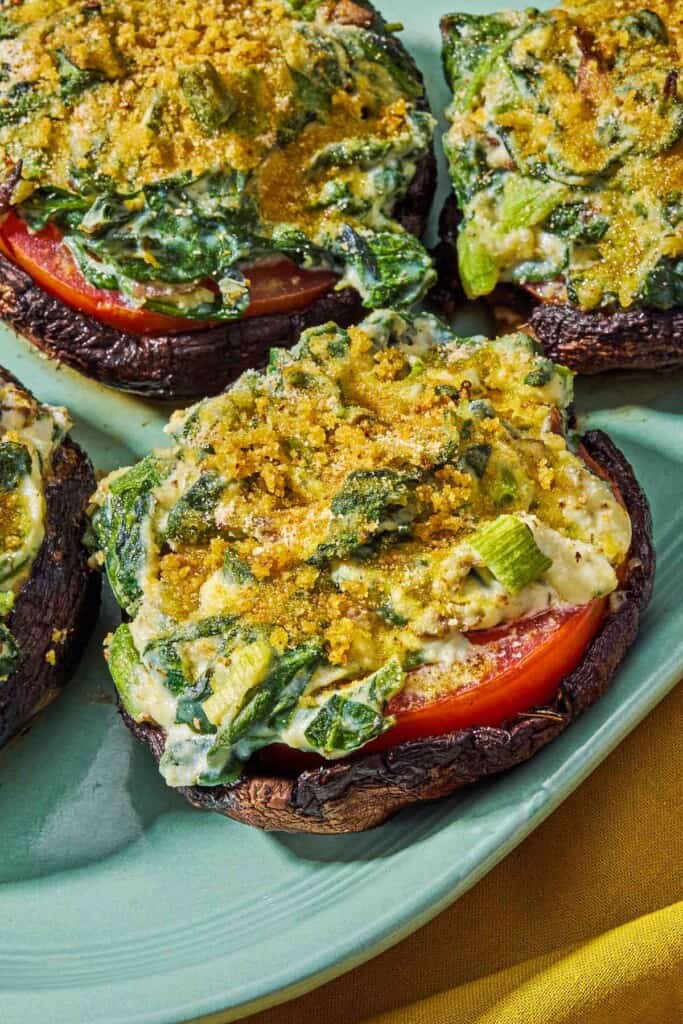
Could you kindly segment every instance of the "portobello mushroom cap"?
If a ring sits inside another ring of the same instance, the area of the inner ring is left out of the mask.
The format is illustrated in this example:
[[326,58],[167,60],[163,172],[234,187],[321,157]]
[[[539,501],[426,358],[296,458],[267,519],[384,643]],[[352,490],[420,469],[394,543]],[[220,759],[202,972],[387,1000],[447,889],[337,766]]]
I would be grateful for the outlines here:
[[[497,287],[485,300],[493,312],[498,333],[529,327],[550,359],[583,374],[593,374],[619,369],[644,370],[677,368],[683,366],[683,309],[661,311],[635,308],[615,311],[584,311],[564,303],[541,302],[520,286],[503,284]],[[444,205],[440,219],[440,241],[434,251],[438,280],[429,296],[429,306],[444,315],[451,316],[465,297],[459,282],[456,253],[457,234],[461,216],[455,197],[451,194]]]
[[[87,503],[96,486],[94,471],[88,458],[78,445],[67,437],[54,452],[51,473],[45,484],[46,513],[45,538],[6,622],[20,649],[18,665],[0,686],[0,746],[17,733],[28,720],[57,696],[76,667],[98,614],[101,588],[100,573],[90,570],[82,543]],[[0,382],[21,385],[9,372],[0,368]],[[64,642],[54,642],[57,634],[64,637]]]
[[[363,317],[363,304],[355,289],[330,290],[302,309],[289,313],[270,314],[223,323],[216,326],[183,333],[158,336],[139,335],[121,331],[72,308],[43,290],[29,275],[0,254],[0,315],[18,332],[50,356],[107,385],[153,398],[186,399],[217,394],[246,369],[264,365],[270,348],[294,345],[303,330],[332,320],[346,328]],[[436,185],[436,161],[432,148],[420,161],[404,198],[393,213],[401,225],[418,237],[424,232]]]
[[[325,834],[357,832],[379,825],[407,805],[447,796],[462,786],[506,770],[526,760],[567,728],[571,721],[597,700],[610,682],[637,633],[640,617],[650,598],[655,568],[649,505],[626,459],[602,431],[589,431],[582,439],[587,450],[618,486],[632,521],[632,542],[628,558],[628,577],[624,584],[620,603],[613,607],[577,669],[562,680],[552,703],[518,715],[498,728],[472,727],[429,738],[405,742],[384,752],[360,755],[313,770],[302,771],[294,778],[261,774],[255,766],[232,786],[180,788],[180,792],[197,808],[214,811],[262,829]],[[150,723],[137,723],[120,707],[123,720],[136,737],[148,745],[158,763],[164,749],[164,732]]]
[[660,311],[637,309],[607,313],[582,311],[567,305],[538,303],[533,308],[527,322],[550,358],[584,374],[590,374],[617,369],[670,369],[683,366],[683,310]]

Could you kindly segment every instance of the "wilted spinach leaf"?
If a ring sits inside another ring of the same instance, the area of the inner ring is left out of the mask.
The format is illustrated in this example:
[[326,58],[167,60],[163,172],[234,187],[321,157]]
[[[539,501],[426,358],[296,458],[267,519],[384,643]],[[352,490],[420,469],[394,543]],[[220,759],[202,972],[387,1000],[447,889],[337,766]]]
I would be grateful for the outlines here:
[[60,83],[60,96],[65,103],[70,103],[77,99],[84,91],[106,80],[106,76],[99,69],[81,68],[74,63],[62,49],[55,50],[54,58],[58,71]]
[[20,651],[15,639],[7,627],[4,623],[0,623],[0,682],[5,681],[14,670],[18,662],[20,655]]
[[246,699],[241,709],[229,726],[229,737],[232,744],[242,740],[257,727],[275,733],[286,726],[289,716],[292,712],[322,655],[322,644],[314,640],[288,651],[280,656],[266,678]]
[[219,75],[211,61],[205,59],[197,64],[179,69],[178,76],[181,88],[191,114],[206,134],[213,134],[229,121],[237,109],[237,104]]
[[169,470],[162,461],[153,456],[149,456],[125,473],[112,481],[105,499],[92,518],[93,533],[104,555],[107,575],[118,602],[130,615],[134,615],[142,596],[142,589],[138,578],[147,561],[146,525],[154,503],[153,491]]
[[343,262],[354,269],[368,306],[380,308],[394,306],[411,305],[423,295],[425,290],[436,278],[430,257],[418,239],[404,230],[373,231],[345,226],[337,239],[331,242],[331,248]]
[[456,106],[462,110],[468,109],[475,95],[498,57],[505,53],[516,37],[527,30],[532,19],[539,13],[531,10],[522,15],[512,12],[482,15],[459,13],[448,16],[442,20],[443,50],[443,59],[446,75],[451,84]]
[[384,704],[402,687],[404,678],[403,670],[396,660],[392,660],[358,685],[333,694],[321,707],[305,731],[306,741],[318,752],[326,756],[337,755],[359,748],[382,733],[394,723],[394,719],[383,715]]
[[655,268],[649,273],[637,297],[637,301],[647,307],[659,310],[666,310],[683,306],[683,259],[666,258],[659,261]]
[[224,479],[214,472],[206,472],[187,490],[169,512],[164,531],[165,539],[190,544],[196,544],[218,533],[214,514],[221,495],[226,485]]
[[22,478],[30,474],[32,466],[31,455],[25,446],[15,442],[5,441],[0,444],[0,491],[9,491],[14,490]]
[[0,16],[0,40],[15,38],[21,32],[21,25],[18,24],[10,19],[7,14],[1,13]]
[[42,105],[44,100],[43,96],[36,89],[33,83],[26,81],[16,82],[5,92],[0,92],[0,128],[20,121]]

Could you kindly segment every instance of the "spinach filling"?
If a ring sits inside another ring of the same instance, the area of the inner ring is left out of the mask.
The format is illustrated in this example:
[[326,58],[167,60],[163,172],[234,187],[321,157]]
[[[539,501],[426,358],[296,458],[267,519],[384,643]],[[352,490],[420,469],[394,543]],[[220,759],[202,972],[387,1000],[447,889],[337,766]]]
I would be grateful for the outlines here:
[[[131,306],[190,319],[232,320],[243,316],[250,303],[249,265],[282,256],[305,268],[325,268],[341,274],[340,286],[356,286],[368,306],[409,305],[423,296],[435,277],[425,247],[393,218],[419,163],[430,149],[434,121],[423,109],[424,91],[415,66],[369,3],[356,4],[358,25],[336,20],[335,7],[256,0],[241,30],[237,32],[234,5],[226,3],[222,48],[193,62],[180,54],[176,68],[166,68],[152,48],[120,42],[133,22],[139,35],[176,31],[180,39],[190,17],[180,0],[168,4],[167,24],[161,25],[147,0],[133,0],[129,14],[103,5],[85,15],[81,4],[73,0],[57,21],[47,16],[27,24],[11,11],[0,25],[0,46],[20,46],[28,63],[47,48],[52,58],[52,79],[26,80],[9,50],[5,78],[0,84],[0,148],[10,163],[22,162],[22,179],[15,191],[18,213],[34,231],[55,224],[89,284],[121,293]],[[193,0],[199,36],[213,31],[213,14]],[[48,117],[57,128],[48,137],[35,119]],[[259,62],[241,55],[255,52]],[[72,57],[79,42],[79,63]]]
[[604,481],[594,476],[553,428],[572,401],[571,374],[542,356],[526,334],[496,340],[461,339],[435,317],[378,311],[348,331],[330,323],[305,332],[293,350],[274,350],[265,372],[247,371],[227,392],[175,414],[169,426],[170,447],[102,481],[95,497],[90,540],[128,617],[109,642],[109,665],[123,704],[134,720],[155,722],[165,735],[161,773],[172,786],[231,784],[256,752],[275,743],[335,760],[362,748],[393,727],[404,701],[422,702],[478,681],[491,669],[483,649],[468,642],[469,631],[487,629],[562,605],[585,603],[617,587],[614,570],[631,543],[629,518]]
[[32,465],[31,455],[26,446],[15,441],[2,441],[0,445],[0,490],[5,492],[12,491],[16,488],[22,478],[30,473]]
[[635,1],[591,0],[567,11],[509,11],[488,15],[453,14],[442,21],[444,69],[453,92],[445,143],[454,190],[463,215],[458,241],[459,273],[470,298],[490,293],[501,280],[529,287],[542,298],[569,302],[583,309],[643,307],[662,310],[680,307],[683,288],[683,246],[676,213],[683,199],[683,161],[679,152],[683,131],[683,97],[679,84],[681,29],[664,4],[642,10]]
[[15,600],[15,593],[11,590],[1,590],[0,595],[0,684],[6,681],[18,665],[21,655],[21,651],[16,639],[5,622],[12,610]]
[[0,623],[0,683],[4,682],[11,674],[14,670],[20,658],[20,650],[14,637],[7,627],[4,623]]
[[71,425],[64,409],[41,405],[30,395],[9,380],[0,384],[0,685],[6,681],[18,665],[21,655],[20,639],[11,632],[9,620],[17,598],[30,573],[33,563],[41,548],[45,534],[45,479],[49,473],[53,454]]
[[111,483],[109,501],[93,516],[91,524],[95,542],[100,544],[105,554],[109,580],[117,600],[123,609],[129,614],[134,614],[143,596],[143,586],[141,578],[145,568],[149,552],[149,540],[144,531],[145,519],[154,505],[154,488],[161,483],[164,475],[164,465],[153,456],[149,456],[137,465],[120,476]]

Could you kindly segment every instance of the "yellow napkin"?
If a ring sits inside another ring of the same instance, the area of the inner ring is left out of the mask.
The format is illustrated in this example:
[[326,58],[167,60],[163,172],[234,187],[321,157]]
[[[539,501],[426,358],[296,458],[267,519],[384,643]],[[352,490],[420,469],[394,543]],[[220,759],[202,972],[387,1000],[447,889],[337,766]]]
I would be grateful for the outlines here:
[[248,1024],[526,1024],[683,1024],[683,686],[679,686],[562,807],[471,891],[422,930],[371,962],[299,999],[248,1018]]

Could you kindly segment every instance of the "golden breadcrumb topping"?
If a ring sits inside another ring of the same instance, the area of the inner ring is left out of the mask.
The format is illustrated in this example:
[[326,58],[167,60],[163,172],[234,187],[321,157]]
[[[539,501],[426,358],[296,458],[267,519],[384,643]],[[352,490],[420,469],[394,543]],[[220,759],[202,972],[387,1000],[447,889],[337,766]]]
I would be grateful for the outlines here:
[[[465,215],[459,243],[460,272],[470,296],[490,293],[499,279],[528,286],[542,298],[570,302],[583,308],[644,306],[665,309],[680,306],[683,293],[683,84],[683,23],[680,0],[658,0],[645,6],[637,0],[579,0],[549,11],[506,11],[488,16],[453,15],[445,19],[447,70],[455,91],[446,142],[456,187]],[[471,54],[479,52],[482,60],[472,63]]]
[[[321,4],[315,23],[305,21],[289,3],[273,0],[171,0],[163,4],[142,0],[28,0],[5,13],[0,47],[6,84],[0,104],[0,143],[9,161],[23,160],[24,194],[34,183],[72,189],[75,175],[94,170],[121,192],[136,192],[144,185],[181,174],[197,177],[210,170],[227,167],[246,172],[262,166],[264,207],[282,221],[282,198],[292,206],[292,182],[304,170],[307,158],[323,144],[370,133],[397,134],[407,131],[400,87],[381,64],[356,75],[349,87],[350,58],[338,38],[339,31],[364,32],[374,16],[362,6],[356,25],[348,20],[347,4]],[[317,104],[330,107],[324,123],[315,123],[305,132],[319,90]],[[294,192],[299,210],[306,197]]]

